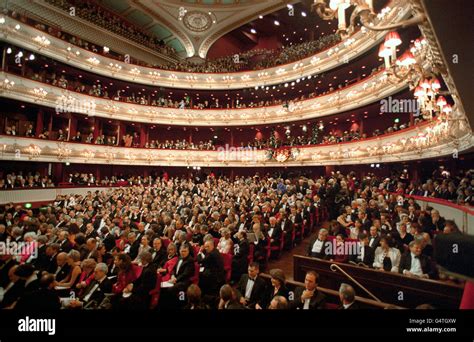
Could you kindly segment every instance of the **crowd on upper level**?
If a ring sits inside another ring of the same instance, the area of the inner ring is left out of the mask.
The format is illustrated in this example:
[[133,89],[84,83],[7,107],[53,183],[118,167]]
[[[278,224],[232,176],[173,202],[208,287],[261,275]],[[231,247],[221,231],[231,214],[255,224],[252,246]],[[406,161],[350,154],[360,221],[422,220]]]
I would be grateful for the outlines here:
[[[151,65],[128,56],[126,62],[166,70],[173,70],[185,72],[215,73],[265,69],[289,63],[303,59],[335,45],[341,41],[341,37],[337,34],[329,34],[316,40],[293,44],[276,49],[254,49],[236,54],[205,61],[200,64],[183,60],[176,63]],[[76,3],[75,1],[50,0],[51,3],[56,4],[63,8],[79,5],[78,15],[84,19],[91,21],[110,30],[120,30],[119,34],[126,32],[125,36],[168,55],[175,56],[177,52],[162,41],[130,24],[126,24],[119,18],[90,1]],[[14,19],[19,19],[32,25],[36,28],[81,48],[112,58],[124,61],[126,57],[108,48],[106,51],[101,47],[80,37],[72,35],[48,24],[38,22],[31,18],[26,17],[15,12],[9,13]]]
[[151,49],[156,50],[168,55],[175,55],[176,51],[171,47],[165,44],[164,41],[159,39],[155,36],[130,23],[125,21],[123,17],[118,16],[107,10],[106,10],[94,1],[86,0],[82,0],[78,1],[74,0],[48,0],[48,2],[65,10],[69,13],[71,11],[71,7],[74,8],[74,13],[79,17],[88,21],[90,21],[99,26],[145,46]]
[[235,72],[249,70],[256,70],[274,67],[303,59],[332,46],[340,42],[340,36],[336,34],[323,36],[317,40],[305,42],[288,46],[284,46],[278,49],[271,50],[267,49],[257,49],[244,52],[211,60],[206,60],[203,64],[198,64],[186,61],[161,66],[159,68],[170,70],[177,70],[187,72],[214,73]]

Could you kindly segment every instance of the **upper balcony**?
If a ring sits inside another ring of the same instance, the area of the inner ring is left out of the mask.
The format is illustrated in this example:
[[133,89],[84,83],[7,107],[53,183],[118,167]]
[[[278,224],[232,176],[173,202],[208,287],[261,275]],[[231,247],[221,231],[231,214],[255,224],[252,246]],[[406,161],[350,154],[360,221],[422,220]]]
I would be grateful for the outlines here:
[[[385,31],[378,31],[359,30],[349,38],[334,46],[311,56],[295,62],[266,69],[245,72],[223,73],[193,73],[158,69],[126,63],[77,47],[9,17],[3,17],[0,27],[1,39],[21,47],[32,50],[38,50],[44,55],[78,68],[116,79],[148,85],[187,89],[208,89],[215,90],[238,89],[269,85],[291,81],[330,70],[345,63],[363,54],[381,42],[385,35]],[[380,24],[395,23],[406,18],[410,15],[411,10],[407,0],[402,0],[394,3],[392,8],[380,16]]]

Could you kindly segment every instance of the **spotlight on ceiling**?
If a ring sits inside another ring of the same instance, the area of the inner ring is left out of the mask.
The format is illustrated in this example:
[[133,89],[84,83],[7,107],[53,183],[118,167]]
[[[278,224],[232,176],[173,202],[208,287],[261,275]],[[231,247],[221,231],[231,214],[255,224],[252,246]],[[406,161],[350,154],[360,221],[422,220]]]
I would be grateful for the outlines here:
[[253,34],[256,34],[258,32],[253,28],[249,31]]
[[281,23],[277,20],[275,20],[274,23],[274,25],[279,26],[280,24]]
[[304,17],[308,16],[307,15],[306,12],[302,11],[304,12],[301,12],[301,16]]

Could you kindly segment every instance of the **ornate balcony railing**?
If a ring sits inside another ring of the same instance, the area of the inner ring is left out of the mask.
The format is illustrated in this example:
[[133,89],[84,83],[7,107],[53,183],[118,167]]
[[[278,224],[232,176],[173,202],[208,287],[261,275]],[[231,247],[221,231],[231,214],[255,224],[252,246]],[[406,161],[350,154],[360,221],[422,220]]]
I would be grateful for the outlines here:
[[395,84],[388,82],[383,72],[378,72],[363,80],[337,91],[309,99],[290,103],[287,108],[281,105],[276,105],[264,107],[231,109],[182,109],[142,105],[111,100],[82,94],[8,73],[2,72],[0,76],[0,84],[5,84],[6,80],[14,82],[14,86],[7,88],[0,88],[0,96],[28,102],[54,108],[59,112],[72,112],[119,120],[128,120],[156,124],[196,126],[238,126],[258,124],[278,123],[312,119],[350,110],[374,103],[384,98],[402,91],[408,86],[405,81]]
[[354,142],[326,145],[321,145],[263,150],[244,148],[219,148],[215,151],[150,149],[117,147],[53,141],[11,136],[0,136],[0,160],[55,162],[130,165],[221,167],[262,167],[360,164],[393,162],[453,155],[470,148],[474,145],[474,140],[470,126],[462,121],[437,119],[399,132]]

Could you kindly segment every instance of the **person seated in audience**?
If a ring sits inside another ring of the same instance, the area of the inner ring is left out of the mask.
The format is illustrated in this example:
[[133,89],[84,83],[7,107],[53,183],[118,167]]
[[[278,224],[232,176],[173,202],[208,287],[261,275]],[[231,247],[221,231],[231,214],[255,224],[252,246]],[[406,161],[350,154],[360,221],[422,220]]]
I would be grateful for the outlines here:
[[108,279],[107,275],[109,270],[106,264],[102,263],[98,263],[95,268],[94,273],[94,280],[90,282],[88,286],[84,290],[78,298],[70,302],[68,308],[76,308],[97,307],[103,302],[107,294],[112,294],[113,290],[113,285],[112,281]]
[[39,281],[39,285],[37,289],[27,293],[20,297],[15,306],[15,310],[21,311],[25,311],[48,312],[59,310],[61,307],[59,294],[54,290],[55,279],[54,275],[46,273],[47,274],[42,275]]
[[123,293],[125,297],[128,293],[130,295],[121,299],[119,308],[131,310],[145,310],[149,307],[151,299],[150,291],[154,289],[156,285],[157,274],[156,267],[151,263],[152,259],[151,253],[144,251],[139,255],[141,262],[141,272],[140,276],[124,288]]
[[412,277],[430,278],[434,279],[436,275],[436,271],[433,266],[430,258],[422,254],[423,244],[420,240],[416,240],[409,243],[409,250],[402,255],[400,260],[399,273]]
[[[8,276],[9,282],[4,285],[6,286],[1,287],[3,291],[0,297],[0,309],[8,308],[16,302],[19,297],[22,293],[25,286],[25,281],[18,276],[14,274],[19,265],[14,265],[8,269]],[[4,263],[1,267],[5,267]]]
[[136,280],[139,276],[139,266],[133,264],[131,259],[129,255],[121,253],[116,256],[114,261],[119,270],[116,283],[113,286],[113,293],[122,295],[124,293],[130,292],[130,288],[128,286]]
[[373,266],[376,269],[389,272],[398,272],[399,268],[401,254],[398,249],[393,247],[393,240],[389,237],[382,237],[380,240],[380,246],[376,248]]
[[257,260],[260,264],[262,268],[265,266],[265,257],[266,253],[267,239],[261,229],[261,227],[260,223],[256,223],[252,225],[252,231],[254,238],[254,242],[250,242],[254,244],[254,260]]
[[287,298],[283,296],[275,296],[271,301],[269,306],[268,309],[273,310],[285,310],[289,307]]
[[76,292],[79,297],[82,293],[83,293],[85,288],[94,280],[94,272],[96,265],[97,267],[97,263],[94,259],[90,258],[82,261],[81,267],[82,271],[79,277],[79,279],[75,287],[76,287]]
[[67,135],[62,131],[64,130],[60,129],[58,130],[57,139],[59,141],[66,141]]
[[337,221],[339,224],[345,228],[350,228],[355,225],[352,219],[352,207],[350,206],[345,206],[344,212],[339,216],[338,215]]
[[328,231],[322,227],[318,232],[318,236],[312,239],[308,246],[307,252],[307,256],[323,259],[329,259],[331,256],[331,250],[330,246],[331,242],[327,241]]
[[356,302],[355,297],[355,292],[354,288],[350,285],[345,283],[341,283],[341,285],[339,289],[339,296],[341,303],[341,307],[340,305],[338,309],[344,310],[348,310],[359,309],[360,307],[358,303]]
[[35,135],[33,128],[33,125],[32,124],[28,124],[25,132],[25,136],[28,137],[34,137]]
[[176,246],[174,243],[170,243],[167,248],[167,257],[163,266],[163,267],[158,269],[157,272],[159,272],[162,277],[162,281],[166,281],[170,279],[173,271],[178,261],[177,250]]
[[162,240],[158,237],[157,237],[153,239],[153,245],[151,249],[149,251],[152,255],[152,263],[158,268],[164,267],[163,266],[167,260],[167,254],[166,250],[163,245]]
[[203,303],[201,296],[202,296],[202,292],[198,285],[194,284],[191,284],[188,288],[186,292],[187,303],[185,307],[183,308],[186,310],[197,310],[210,309],[208,308],[210,307]]
[[201,270],[199,278],[199,285],[203,290],[204,294],[212,296],[217,295],[218,289],[224,282],[224,266],[222,257],[219,252],[215,247],[213,240],[206,240],[197,257],[198,262],[201,266]]
[[257,304],[261,307],[265,306],[266,285],[266,281],[259,276],[259,271],[260,265],[256,262],[252,262],[248,267],[248,273],[242,275],[237,285],[236,289],[238,298],[240,303],[246,307],[254,309]]
[[70,262],[68,262],[68,254],[65,252],[61,252],[56,255],[56,261],[55,265],[56,265],[55,269],[53,270],[55,277],[56,282],[60,282],[64,280],[70,275],[71,271],[72,271]]
[[399,227],[399,232],[398,234],[394,233],[393,235],[398,246],[402,254],[406,252],[408,249],[409,244],[414,240],[413,236],[409,233],[407,231],[407,225],[406,223],[402,223]]
[[92,143],[94,138],[94,137],[93,133],[90,133],[87,137],[85,142],[88,143]]
[[230,286],[230,285],[226,284],[221,287],[219,292],[220,296],[220,300],[219,302],[218,309],[230,310],[237,309],[244,309],[244,306],[237,301],[235,290]]
[[268,237],[269,237],[271,242],[271,246],[280,246],[283,233],[281,226],[277,224],[277,219],[273,216],[269,218],[269,226],[267,232]]
[[9,306],[9,308],[15,308],[17,303],[23,299],[29,297],[33,293],[38,290],[40,286],[40,282],[37,273],[34,268],[31,264],[20,264],[14,271],[14,275],[20,279],[24,285],[19,294],[18,299]]
[[77,134],[71,138],[72,141],[77,142],[81,142],[82,140],[81,136],[81,132],[79,131],[75,133]]
[[238,281],[241,277],[241,276],[247,269],[249,257],[249,243],[247,237],[247,231],[240,231],[236,233],[237,241],[233,249],[234,249],[232,261],[232,274],[231,278],[233,282]]
[[284,297],[288,299],[289,292],[286,286],[286,278],[284,272],[280,269],[270,269],[271,282],[271,286],[267,287],[266,298],[265,303],[265,307],[261,307],[258,303],[254,306],[257,309],[269,308],[271,302],[276,296],[280,296]]
[[369,232],[370,232],[369,239],[369,245],[372,249],[376,250],[376,249],[380,244],[380,238],[378,229],[374,226],[371,226]]
[[221,237],[217,246],[217,248],[220,253],[231,254],[232,254],[233,250],[233,242],[232,242],[230,229],[226,228],[222,228],[220,231],[222,237]]
[[335,239],[335,245],[333,242],[332,246],[335,246],[335,250],[333,252],[331,256],[330,261],[340,262],[341,263],[345,263],[349,261],[349,255],[347,254],[347,250],[351,250],[346,247],[346,243],[342,234],[338,234]]
[[191,283],[192,279],[195,275],[195,262],[191,254],[191,245],[187,243],[183,243],[180,247],[180,256],[177,263],[176,267],[173,269],[171,278],[169,282],[174,284],[174,288],[176,292],[181,291],[185,291]]
[[137,257],[131,262],[141,265],[141,264],[142,261],[140,256],[141,256],[143,252],[148,252],[152,249],[151,248],[149,245],[148,237],[145,235],[143,235],[140,241],[139,248],[138,247]]
[[365,265],[365,267],[372,267],[374,260],[374,249],[369,246],[369,240],[367,234],[361,233],[358,238],[359,238],[358,253],[350,256],[350,261],[359,265],[360,264]]
[[65,278],[60,281],[56,280],[54,286],[60,290],[70,289],[74,290],[79,281],[82,271],[81,267],[80,254],[77,250],[71,250],[67,256],[67,263],[70,269],[69,273]]
[[48,130],[44,130],[43,133],[39,134],[38,138],[43,139],[49,139],[49,132]]
[[326,296],[322,293],[317,290],[318,280],[319,276],[316,272],[312,271],[308,271],[305,276],[304,287],[298,287],[296,288],[293,301],[290,300],[290,307],[294,309],[312,310],[319,309],[325,309],[326,301]]

